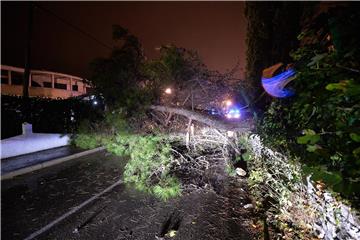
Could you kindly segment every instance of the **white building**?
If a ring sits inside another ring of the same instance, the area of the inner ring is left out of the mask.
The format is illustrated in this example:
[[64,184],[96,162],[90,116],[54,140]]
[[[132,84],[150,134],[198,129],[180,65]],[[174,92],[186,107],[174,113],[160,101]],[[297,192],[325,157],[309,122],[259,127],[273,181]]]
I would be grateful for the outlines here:
[[[47,71],[31,70],[30,76],[29,87],[29,96],[34,97],[59,98],[66,99],[66,98],[78,96],[86,94],[90,88],[90,85],[83,79],[79,77],[60,73]],[[24,69],[5,65],[1,65],[1,95],[11,95],[22,96],[23,88]]]

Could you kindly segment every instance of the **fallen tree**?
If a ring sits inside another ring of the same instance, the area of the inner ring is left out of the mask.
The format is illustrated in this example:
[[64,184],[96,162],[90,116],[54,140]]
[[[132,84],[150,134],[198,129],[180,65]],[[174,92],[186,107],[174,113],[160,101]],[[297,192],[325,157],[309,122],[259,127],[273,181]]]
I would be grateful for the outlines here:
[[164,106],[154,105],[150,105],[150,109],[171,114],[175,114],[180,115],[186,117],[190,120],[199,122],[213,128],[218,129],[237,132],[247,132],[251,130],[253,126],[251,122],[247,121],[235,122],[227,122],[220,120],[212,118],[208,115],[193,111],[181,108],[177,108]]

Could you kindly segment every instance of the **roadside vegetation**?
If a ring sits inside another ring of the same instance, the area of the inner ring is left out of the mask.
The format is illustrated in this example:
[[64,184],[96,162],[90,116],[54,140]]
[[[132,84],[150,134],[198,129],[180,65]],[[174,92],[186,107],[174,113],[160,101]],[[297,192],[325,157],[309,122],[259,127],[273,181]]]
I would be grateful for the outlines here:
[[[77,130],[81,121],[94,121],[102,118],[102,113],[101,106],[95,106],[90,102],[77,98],[67,99],[63,100],[42,98],[33,97],[29,98],[2,95],[1,100],[1,106],[2,112],[1,117],[1,121],[7,124],[2,124],[1,131],[1,137],[2,139],[11,137],[22,134],[22,123],[27,122],[32,123],[34,132],[43,133],[60,133],[69,134],[77,132]],[[23,112],[23,107],[24,103],[27,106],[29,114]]]
[[[297,93],[293,97],[281,99],[266,99],[261,107],[266,106],[258,119],[255,135],[244,137],[242,141],[248,151],[244,157],[248,162],[250,171],[249,184],[259,212],[262,212],[268,221],[290,239],[311,239],[315,234],[318,238],[333,239],[337,237],[341,239],[358,239],[359,227],[355,219],[360,206],[360,162],[359,147],[360,105],[360,67],[358,59],[360,52],[360,39],[354,30],[359,28],[360,16],[358,11],[349,7],[339,7],[317,15],[310,14],[302,20],[302,30],[298,37],[299,47],[292,50],[289,55],[297,73],[296,78],[287,85]],[[252,62],[250,72],[256,65],[255,57],[247,59]],[[286,62],[286,58],[273,59],[273,64],[280,60]]]
[[[207,92],[214,93],[214,89],[206,88],[231,79],[231,72],[223,75],[209,71],[195,52],[169,45],[160,48],[160,59],[145,60],[139,41],[126,30],[118,26],[114,27],[114,37],[122,42],[107,59],[97,59],[93,65],[93,82],[104,96],[107,108],[101,121],[83,121],[73,142],[79,147],[86,148],[105,146],[109,152],[119,156],[126,156],[128,160],[124,173],[124,180],[138,189],[152,194],[164,200],[198,189],[212,189],[219,194],[225,181],[247,176],[256,211],[264,219],[263,228],[271,227],[270,233],[274,238],[284,236],[289,239],[311,239],[315,236],[330,239],[335,236],[347,238],[356,237],[358,227],[354,222],[348,223],[344,215],[354,216],[349,206],[359,208],[360,184],[360,127],[360,74],[359,69],[360,41],[353,30],[359,28],[360,17],[358,12],[346,7],[342,12],[329,12],[313,17],[307,22],[303,20],[302,32],[298,35],[299,47],[289,51],[294,45],[286,46],[288,57],[281,53],[275,61],[269,55],[266,63],[259,64],[259,52],[253,51],[257,44],[264,44],[264,39],[256,41],[250,39],[265,37],[254,32],[249,33],[248,45],[254,43],[248,53],[248,84],[236,82],[237,87],[229,87],[235,89],[242,88],[241,94],[257,118],[255,132],[231,130],[216,125],[209,127],[208,122],[196,122],[191,115],[182,115],[165,109],[182,108],[195,113],[197,107],[218,99]],[[293,97],[282,99],[258,98],[259,85],[255,87],[259,69],[277,61],[291,61],[297,73],[296,78],[288,85],[297,93]],[[251,26],[258,24],[253,6],[248,6],[247,13]],[[183,94],[178,96],[164,95],[164,89],[170,86]],[[151,107],[155,104],[163,105],[165,110]],[[249,91],[248,98],[243,96],[244,91]],[[272,48],[279,47],[274,39]],[[275,7],[272,11],[276,12],[282,9]],[[221,86],[218,91],[224,96]],[[295,10],[299,21],[300,13]],[[202,100],[194,97],[202,96]]]
[[272,147],[299,157],[304,165],[303,171],[310,173],[315,181],[321,180],[329,187],[348,199],[354,200],[359,204],[360,188],[360,105],[360,67],[358,59],[360,52],[359,39],[353,30],[359,28],[360,17],[359,13],[351,9],[346,9],[340,13],[328,13],[320,16],[304,29],[299,38],[303,45],[291,53],[297,72],[296,78],[290,85],[296,92],[296,96],[288,99],[274,99],[265,113],[258,125],[258,130],[265,142]]

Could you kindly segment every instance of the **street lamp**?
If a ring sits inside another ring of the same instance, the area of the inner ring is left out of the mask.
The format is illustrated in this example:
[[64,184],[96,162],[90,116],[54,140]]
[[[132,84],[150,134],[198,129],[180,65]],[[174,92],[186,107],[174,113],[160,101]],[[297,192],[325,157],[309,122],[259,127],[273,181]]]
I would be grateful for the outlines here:
[[165,91],[165,93],[170,95],[172,93],[172,89],[170,88],[166,88]]

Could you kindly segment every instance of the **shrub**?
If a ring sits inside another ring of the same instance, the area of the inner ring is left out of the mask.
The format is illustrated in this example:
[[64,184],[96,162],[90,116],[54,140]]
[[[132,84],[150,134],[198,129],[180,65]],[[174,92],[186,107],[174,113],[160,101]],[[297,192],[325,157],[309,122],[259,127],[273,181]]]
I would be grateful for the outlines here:
[[251,193],[256,203],[256,208],[261,212],[265,213],[268,222],[282,231],[286,239],[309,239],[305,237],[306,233],[312,225],[317,219],[315,210],[307,204],[308,198],[305,186],[302,181],[303,177],[300,164],[298,163],[297,159],[293,160],[282,154],[273,151],[269,148],[265,147],[259,136],[255,135],[243,135],[241,141],[243,145],[247,150],[248,158],[249,177],[248,181]]
[[94,134],[78,134],[74,140],[74,144],[79,147],[85,149],[92,149],[98,147],[100,144],[100,140],[98,135]]
[[360,80],[358,70],[360,66],[358,60],[360,49],[359,44],[360,40],[353,30],[359,28],[360,14],[353,9],[346,9],[340,14],[331,14],[323,16],[326,20],[309,27],[298,38],[306,39],[305,44],[291,54],[296,63],[297,75],[295,80],[291,83],[296,92],[296,96],[288,99],[275,99],[258,124],[258,131],[266,142],[280,151],[287,149],[301,158],[302,162],[308,165],[303,169],[308,173],[312,173],[313,180],[322,180],[335,191],[359,204],[360,184],[359,138],[360,132]]
[[[21,124],[24,122],[32,123],[34,132],[41,133],[73,133],[77,131],[80,122],[84,119],[94,120],[102,118],[102,110],[100,106],[96,107],[89,102],[77,98],[61,99],[53,99],[36,97],[26,98],[14,96],[1,95],[1,119],[3,124],[1,126],[1,138],[7,138],[21,134]],[[28,110],[27,113],[23,111],[25,105]]]

